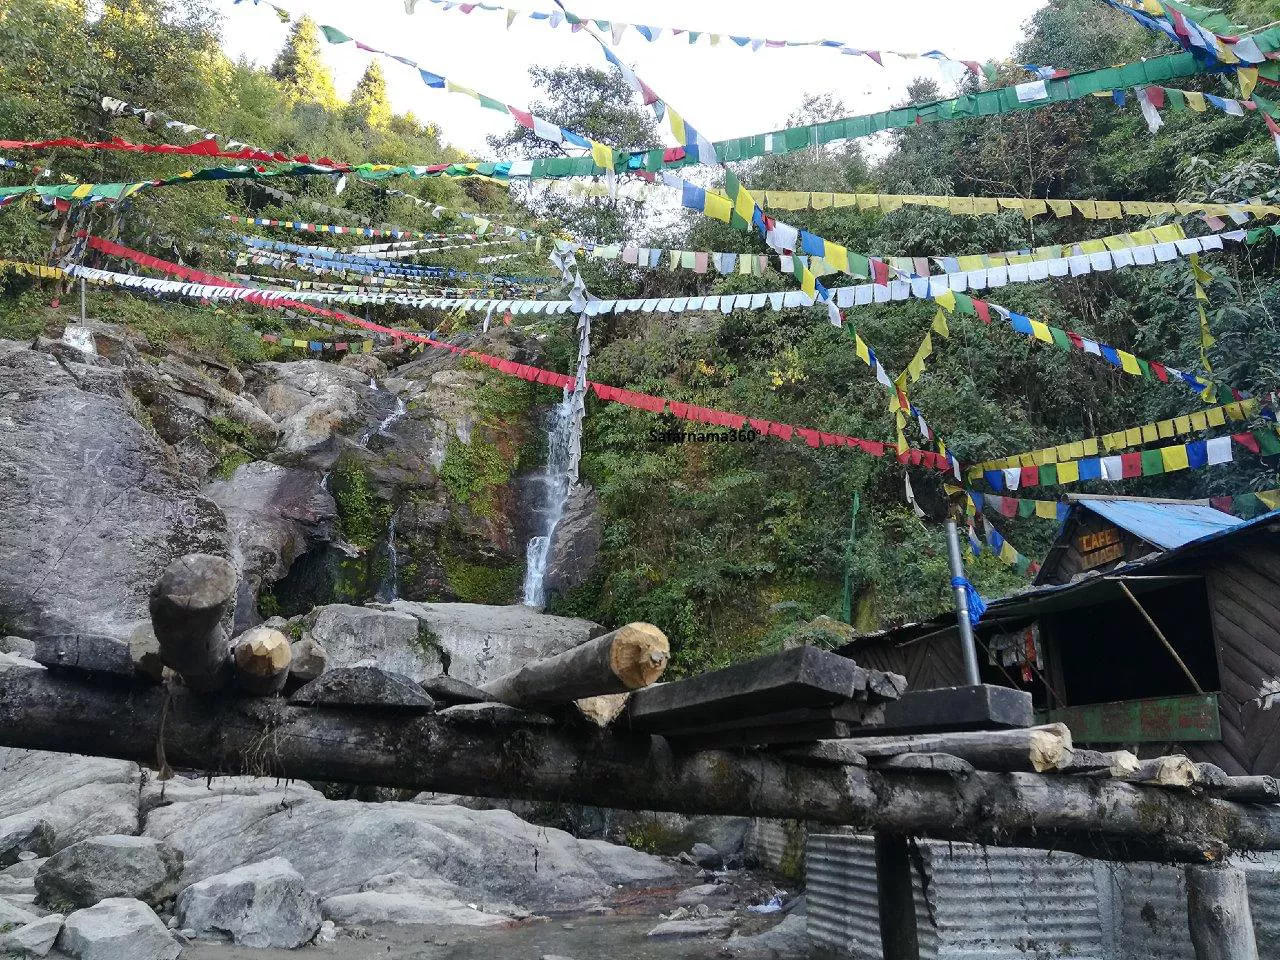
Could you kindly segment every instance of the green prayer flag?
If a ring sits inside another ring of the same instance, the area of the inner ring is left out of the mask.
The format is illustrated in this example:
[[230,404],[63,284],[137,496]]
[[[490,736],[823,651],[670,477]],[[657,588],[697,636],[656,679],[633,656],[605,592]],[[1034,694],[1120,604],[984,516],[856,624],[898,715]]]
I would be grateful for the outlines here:
[[1020,499],[1018,505],[1018,514],[1020,518],[1027,518],[1035,515],[1035,501],[1027,499]]
[[1274,430],[1270,429],[1253,431],[1253,435],[1259,444],[1261,454],[1265,456],[1271,455],[1280,454],[1280,439]]
[[1069,352],[1074,348],[1065,331],[1055,326],[1049,326],[1049,330],[1054,344],[1061,349]]
[[1057,485],[1059,482],[1056,464],[1045,464],[1039,467],[1038,473],[1039,485],[1046,486]]
[[1145,476],[1162,474],[1164,470],[1163,458],[1158,448],[1154,450],[1143,450],[1141,456],[1141,475]]
[[329,43],[336,44],[351,42],[352,38],[336,28],[326,25],[321,25],[320,29]]

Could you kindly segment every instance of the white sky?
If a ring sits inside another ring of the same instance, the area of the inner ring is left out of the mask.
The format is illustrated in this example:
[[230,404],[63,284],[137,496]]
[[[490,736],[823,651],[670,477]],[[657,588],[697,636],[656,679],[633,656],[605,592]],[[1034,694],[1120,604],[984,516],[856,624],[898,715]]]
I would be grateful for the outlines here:
[[[714,141],[779,128],[808,92],[840,95],[852,115],[884,109],[902,99],[908,82],[916,76],[931,76],[950,89],[936,63],[885,56],[883,69],[869,59],[813,48],[741,49],[726,40],[712,49],[704,36],[691,49],[685,36],[648,41],[630,29],[615,52],[690,122]],[[834,39],[867,49],[939,50],[959,60],[1005,59],[1022,35],[1022,25],[1046,0],[905,0],[891,5],[864,0],[699,0],[697,4],[675,0],[583,0],[580,8],[575,0],[568,8],[581,16],[779,39]],[[503,13],[447,11],[428,0],[419,0],[415,14],[407,15],[400,0],[280,0],[295,15],[305,13],[369,45],[415,60],[424,68],[522,109],[535,99],[526,70],[535,63],[608,66],[597,43],[587,35],[519,17],[508,32]],[[438,126],[447,142],[480,158],[491,159],[485,136],[511,128],[512,121],[465,96],[427,88],[413,69],[382,57],[394,109]],[[288,33],[270,8],[212,0],[224,16],[224,47],[233,58],[244,56],[261,65],[269,65]],[[350,44],[324,45],[324,53],[341,95],[347,95],[372,57]],[[552,0],[517,0],[522,10],[555,10]]]

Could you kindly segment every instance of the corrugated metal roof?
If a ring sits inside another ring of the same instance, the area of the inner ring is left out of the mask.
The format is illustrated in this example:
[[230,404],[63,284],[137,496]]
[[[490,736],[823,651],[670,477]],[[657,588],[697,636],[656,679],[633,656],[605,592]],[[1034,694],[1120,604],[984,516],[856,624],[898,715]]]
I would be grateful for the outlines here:
[[1150,502],[1131,499],[1090,498],[1076,501],[1074,509],[1088,509],[1153,545],[1167,550],[1176,548],[1203,537],[1224,532],[1243,523],[1240,519],[1212,507],[1193,503],[1165,502]]

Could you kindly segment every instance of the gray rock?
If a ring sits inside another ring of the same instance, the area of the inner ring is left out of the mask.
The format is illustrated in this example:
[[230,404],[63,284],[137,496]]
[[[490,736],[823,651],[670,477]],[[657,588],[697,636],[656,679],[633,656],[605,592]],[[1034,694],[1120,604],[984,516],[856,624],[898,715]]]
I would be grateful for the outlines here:
[[126,761],[0,747],[0,818],[21,813],[47,820],[55,830],[55,850],[91,836],[110,834],[134,834],[140,831],[138,801],[142,773],[137,765]]
[[321,906],[325,916],[337,923],[349,925],[366,925],[380,923],[420,925],[495,926],[510,922],[511,916],[483,912],[457,900],[431,898],[409,893],[369,891],[336,896],[326,899]]
[[144,413],[126,386],[120,370],[84,363],[85,355],[75,352],[76,360],[59,362],[40,350],[0,351],[0,380],[5,390],[0,410],[0,516],[0,557],[21,557],[24,562],[0,564],[0,607],[10,631],[29,636],[75,632],[113,636],[125,643],[139,624],[148,622],[148,591],[173,558],[189,552],[227,553],[228,543],[224,517],[213,503],[199,496],[179,470],[173,451],[139,420]]
[[717,849],[705,843],[699,842],[693,845],[689,852],[697,864],[709,869],[717,869],[723,865],[723,857]]
[[0,873],[0,897],[9,897],[15,894],[34,894],[34,877],[13,877],[6,873]]
[[47,858],[41,858],[23,859],[27,854],[20,854],[18,862],[0,872],[0,877],[9,880],[29,880],[33,890],[34,888],[34,877]]
[[675,904],[690,906],[704,903],[709,900],[724,900],[732,897],[732,888],[726,884],[705,883],[681,891],[677,894],[675,900]]
[[326,651],[320,643],[311,637],[305,637],[291,643],[291,653],[290,676],[304,682],[316,679],[324,673],[327,668],[328,656]]
[[17,636],[0,637],[0,652],[17,655],[29,659],[34,655],[35,645],[33,641]]
[[603,536],[603,520],[598,497],[593,487],[580,482],[570,489],[562,517],[554,529],[544,581],[548,593],[565,592],[586,583],[592,576],[598,566]]
[[24,909],[0,897],[0,930],[9,927],[19,927],[35,921],[39,918],[37,914],[29,910]]
[[302,876],[283,858],[276,857],[199,881],[183,890],[177,900],[176,918],[181,926],[193,929],[197,937],[225,936],[238,944],[253,947],[274,947],[290,949],[303,945],[314,937],[321,924],[319,901],[305,886]]
[[372,393],[368,383],[370,377],[357,370],[317,360],[288,361],[256,364],[246,373],[246,387],[280,428],[281,437],[277,452],[292,455],[313,455],[328,447],[334,434],[347,427],[357,427],[365,420],[361,415],[361,398]]
[[298,689],[290,698],[289,703],[313,706],[356,706],[386,708],[423,713],[435,710],[435,702],[408,677],[370,666],[331,669]]
[[744,937],[734,936],[728,940],[725,948],[735,956],[758,956],[771,960],[787,958],[801,958],[810,956],[812,945],[808,936],[807,919],[804,910],[800,909],[789,914],[777,925],[757,935]]
[[331,538],[337,513],[333,496],[323,487],[321,474],[314,471],[289,468],[264,461],[257,461],[239,466],[230,478],[210,483],[203,493],[225,513],[231,538],[231,558],[239,576],[234,629],[240,632],[262,621],[257,609],[257,595],[262,586],[284,578],[295,560],[317,543]]
[[303,620],[303,638],[313,640],[323,647],[327,655],[328,669],[363,666],[373,666],[406,676],[416,681],[441,674],[444,670],[439,647],[433,645],[420,628],[419,621],[406,613],[344,604],[334,604],[313,609]]
[[9,653],[0,653],[0,672],[11,670],[45,670],[45,666],[36,661],[17,654]]
[[[657,858],[600,841],[582,841],[558,830],[536,827],[505,811],[473,811],[458,807],[395,802],[373,804],[299,797],[284,791],[267,791],[258,796],[223,795],[170,804],[153,810],[147,817],[146,833],[173,845],[187,854],[183,885],[288,851],[290,861],[321,899],[363,891],[372,878],[399,873],[408,878],[445,880],[474,894],[475,901],[516,903],[523,907],[571,904],[609,892],[615,885],[663,880],[673,875],[672,867]],[[380,887],[378,892],[397,892],[395,887]]]
[[76,911],[67,917],[57,941],[57,948],[77,960],[176,960],[182,948],[150,907],[138,900],[127,898],[109,898],[89,908]]
[[156,906],[176,894],[183,867],[183,853],[169,845],[150,837],[107,835],[86,839],[67,847],[50,857],[36,874],[35,885],[40,904],[54,909],[87,907],[108,898],[135,898]]
[[303,781],[286,781],[265,777],[204,777],[192,778],[176,776],[166,781],[151,779],[143,785],[141,793],[141,807],[144,815],[160,806],[226,796],[258,796],[264,793],[271,793],[287,804],[303,799],[322,799],[322,793]]
[[664,939],[719,938],[729,935],[733,927],[733,918],[727,916],[693,919],[669,920],[656,926],[646,934],[649,938]]
[[7,934],[0,934],[0,954],[11,952],[22,956],[45,957],[52,948],[63,926],[64,916],[56,912],[33,921]]
[[438,703],[450,705],[490,702],[491,697],[477,687],[448,676],[426,678],[419,686]]
[[38,857],[47,857],[53,850],[55,832],[49,821],[33,815],[25,814],[18,814],[0,819],[0,868],[8,867],[18,862],[20,853],[26,852],[33,853]]
[[479,686],[532,660],[560,653],[604,633],[604,627],[586,620],[541,614],[519,604],[493,606],[461,603],[420,603],[398,600],[389,605],[374,605],[379,608],[413,616],[421,624],[430,643],[437,645],[448,665],[447,675],[475,686]]

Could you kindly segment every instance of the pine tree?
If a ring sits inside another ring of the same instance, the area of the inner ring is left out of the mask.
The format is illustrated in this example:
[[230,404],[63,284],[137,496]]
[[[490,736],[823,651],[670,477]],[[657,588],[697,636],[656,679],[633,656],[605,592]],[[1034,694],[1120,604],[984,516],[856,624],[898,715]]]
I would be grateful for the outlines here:
[[323,63],[320,38],[316,23],[309,17],[304,15],[295,24],[285,44],[280,51],[271,69],[272,75],[286,85],[298,100],[317,104],[327,109],[335,109],[340,102],[330,73]]
[[387,89],[385,76],[379,63],[375,60],[371,62],[354,89],[348,107],[354,122],[373,130],[386,130],[390,125],[392,114]]

